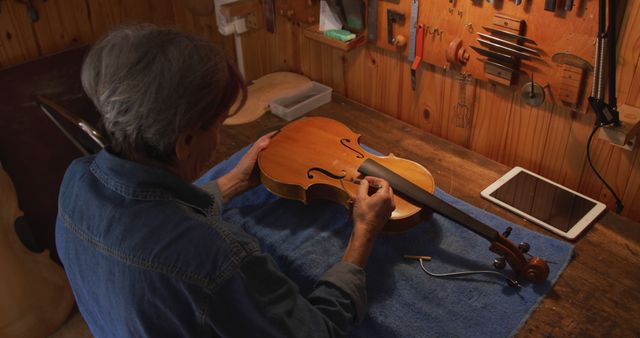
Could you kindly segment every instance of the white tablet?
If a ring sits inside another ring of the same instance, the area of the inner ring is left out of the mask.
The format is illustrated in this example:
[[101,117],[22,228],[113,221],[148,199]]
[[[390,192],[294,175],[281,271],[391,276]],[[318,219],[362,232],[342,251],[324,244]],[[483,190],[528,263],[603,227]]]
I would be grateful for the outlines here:
[[520,167],[515,167],[481,192],[481,196],[565,238],[574,239],[594,221],[606,208],[604,204],[567,188]]

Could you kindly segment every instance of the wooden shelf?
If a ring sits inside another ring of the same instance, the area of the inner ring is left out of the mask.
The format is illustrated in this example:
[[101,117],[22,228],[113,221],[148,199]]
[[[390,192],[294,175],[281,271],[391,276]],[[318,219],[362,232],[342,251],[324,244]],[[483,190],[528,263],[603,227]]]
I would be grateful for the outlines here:
[[344,51],[349,51],[365,43],[365,35],[361,33],[360,34],[356,34],[356,38],[347,42],[343,42],[341,41],[329,38],[323,34],[324,33],[318,30],[318,25],[313,25],[304,29],[304,36],[308,38]]

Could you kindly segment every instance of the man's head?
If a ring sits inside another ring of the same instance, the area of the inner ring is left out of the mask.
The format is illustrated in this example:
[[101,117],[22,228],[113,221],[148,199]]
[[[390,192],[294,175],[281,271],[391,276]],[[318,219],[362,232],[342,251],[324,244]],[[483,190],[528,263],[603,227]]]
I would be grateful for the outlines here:
[[211,152],[215,146],[218,127],[241,92],[245,101],[246,89],[241,76],[222,51],[207,41],[172,29],[144,25],[124,27],[111,32],[95,45],[88,54],[82,68],[82,83],[85,91],[102,115],[104,126],[110,137],[113,150],[122,156],[132,159],[146,159],[173,166],[191,156],[189,147],[193,142],[202,141],[203,132],[209,132],[205,137],[212,137]]

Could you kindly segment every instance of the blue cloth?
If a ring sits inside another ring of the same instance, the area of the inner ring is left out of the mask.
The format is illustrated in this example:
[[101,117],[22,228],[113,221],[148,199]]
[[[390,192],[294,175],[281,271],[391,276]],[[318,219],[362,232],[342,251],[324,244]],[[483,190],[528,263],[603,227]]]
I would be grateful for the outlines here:
[[349,290],[364,290],[364,270],[346,262],[336,264],[322,276],[307,298],[301,297],[296,284],[282,274],[271,257],[260,252],[258,241],[236,225],[222,221],[220,192],[215,182],[200,188],[167,171],[123,159],[103,150],[96,156],[89,156],[74,161],[68,169],[61,185],[56,233],[56,244],[80,310],[95,337],[292,337],[343,337],[353,325],[356,315],[363,316],[356,306],[364,303],[364,291],[359,298],[350,296]]
[[[437,189],[436,195],[501,232],[509,226],[514,228],[509,238],[515,243],[526,240],[531,246],[531,253],[549,261],[550,273],[547,282],[536,285],[525,283],[519,289],[508,286],[503,279],[488,275],[476,275],[457,278],[435,278],[425,274],[417,261],[403,259],[404,254],[432,256],[432,261],[424,264],[430,271],[439,273],[466,270],[493,270],[492,263],[496,255],[488,250],[489,242],[461,226],[435,213],[433,218],[402,234],[379,236],[367,267],[367,290],[369,297],[369,312],[362,324],[354,329],[353,337],[505,337],[515,334],[552,286],[568,263],[572,254],[572,245],[523,228],[452,197]],[[319,202],[305,205],[300,202],[276,197],[261,185],[229,201],[223,208],[223,219],[241,225],[244,230],[258,238],[264,250],[273,256],[283,272],[299,285],[303,294],[310,291],[315,280],[327,269],[341,258],[351,232],[350,214],[343,206],[330,202]],[[245,148],[210,170],[195,183],[202,184],[220,176],[232,168],[248,148]],[[508,266],[503,272],[511,273]]]

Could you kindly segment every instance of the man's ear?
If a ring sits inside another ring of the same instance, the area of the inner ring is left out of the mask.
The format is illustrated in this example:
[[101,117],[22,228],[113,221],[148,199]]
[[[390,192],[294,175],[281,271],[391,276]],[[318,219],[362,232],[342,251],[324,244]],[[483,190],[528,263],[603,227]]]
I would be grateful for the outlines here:
[[190,155],[192,151],[194,140],[194,136],[193,131],[189,130],[184,132],[179,135],[176,141],[175,148],[176,157],[180,161],[187,159]]

